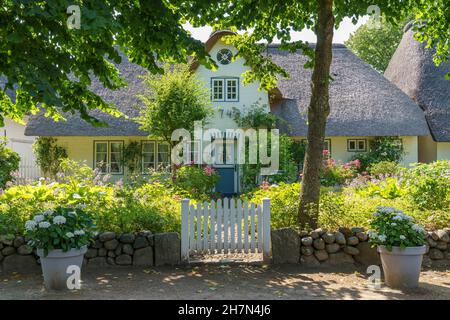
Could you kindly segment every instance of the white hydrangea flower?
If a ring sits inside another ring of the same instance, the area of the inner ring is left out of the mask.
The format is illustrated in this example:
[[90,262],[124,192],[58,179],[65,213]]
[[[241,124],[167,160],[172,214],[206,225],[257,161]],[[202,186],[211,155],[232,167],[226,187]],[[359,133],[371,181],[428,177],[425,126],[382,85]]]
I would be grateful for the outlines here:
[[407,238],[403,235],[401,235],[399,236],[400,240],[404,240]]
[[44,215],[36,215],[33,220],[37,223],[44,221],[45,219]]
[[31,231],[35,229],[37,225],[37,223],[33,220],[30,220],[26,221],[25,225],[25,229],[29,231]]
[[393,222],[392,221],[391,226],[397,226],[397,223]]
[[39,223],[39,228],[43,228],[46,229],[50,227],[51,225],[49,222],[45,221]]
[[48,216],[53,214],[53,210],[47,209],[49,210],[46,210],[43,214],[44,216]]
[[65,224],[66,222],[66,218],[63,216],[60,215],[53,218],[53,223],[59,225]]
[[72,217],[77,217],[77,213],[74,211],[72,211],[67,214],[70,215]]
[[404,218],[400,215],[397,215],[395,216],[391,219],[398,221],[402,221],[403,219]]
[[378,235],[378,233],[374,231],[372,231],[372,230],[368,232],[368,236],[371,238],[376,238]]
[[379,235],[378,238],[380,241],[381,242],[385,242],[387,238],[386,235]]
[[84,230],[75,230],[74,233],[74,235],[79,236],[81,236],[85,234]]
[[417,224],[413,224],[415,225],[412,225],[412,229],[417,232],[422,232],[424,231],[423,227]]
[[75,235],[71,232],[67,232],[66,235],[66,237],[71,238],[75,237],[73,236]]

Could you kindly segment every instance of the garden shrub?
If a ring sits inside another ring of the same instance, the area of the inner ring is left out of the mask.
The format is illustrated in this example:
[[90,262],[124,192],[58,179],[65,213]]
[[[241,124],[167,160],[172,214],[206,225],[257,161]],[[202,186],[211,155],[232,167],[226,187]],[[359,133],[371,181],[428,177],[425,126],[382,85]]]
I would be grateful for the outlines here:
[[214,169],[208,166],[200,167],[196,165],[186,165],[177,169],[172,179],[174,187],[182,192],[186,192],[193,195],[198,194],[211,194],[214,187],[219,180],[219,176]]
[[376,163],[372,163],[368,168],[368,170],[369,174],[377,177],[389,175],[397,175],[401,170],[399,164],[393,161],[383,161]]
[[18,154],[11,149],[6,146],[6,140],[0,137],[0,188],[4,188],[8,182],[14,181],[13,173],[19,169],[20,158]]
[[448,208],[450,204],[450,161],[438,161],[430,164],[416,164],[412,166],[412,168],[406,171],[404,176],[408,190],[408,192],[413,202],[421,208],[428,209],[441,209]]
[[347,163],[343,164],[337,163],[332,159],[324,160],[324,165],[321,174],[320,180],[322,186],[331,186],[342,185],[348,180],[354,177],[360,165],[358,160],[351,161]]
[[399,163],[402,159],[404,155],[403,145],[398,143],[399,138],[393,137],[376,137],[375,139],[370,141],[369,151],[363,153],[359,153],[355,155],[352,159],[354,160],[358,159],[361,163],[359,170],[361,172],[367,171],[371,165],[384,161]]
[[294,183],[290,184],[284,183],[270,185],[264,182],[262,186],[251,193],[243,195],[241,199],[257,203],[262,203],[262,198],[270,198],[271,202],[271,228],[274,229],[291,226],[292,227],[297,227],[298,223],[299,198],[300,188],[300,183]]
[[378,196],[387,199],[393,199],[398,198],[406,194],[406,190],[399,180],[394,177],[383,177],[379,179],[372,179],[368,181],[365,187],[360,188],[356,188],[356,192],[363,196],[370,197]]

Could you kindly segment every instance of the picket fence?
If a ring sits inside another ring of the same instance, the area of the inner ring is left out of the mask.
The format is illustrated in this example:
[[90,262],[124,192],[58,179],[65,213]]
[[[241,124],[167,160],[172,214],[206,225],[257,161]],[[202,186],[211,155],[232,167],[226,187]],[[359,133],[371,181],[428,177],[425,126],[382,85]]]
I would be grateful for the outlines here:
[[267,198],[263,199],[261,204],[250,203],[239,200],[225,198],[214,201],[194,204],[190,204],[190,199],[182,199],[181,257],[183,261],[188,262],[191,254],[250,253],[262,253],[264,261],[269,261],[271,248],[270,229],[270,199]]
[[42,176],[40,168],[33,159],[21,159],[19,166],[19,174],[17,178],[16,179],[16,183],[19,184],[27,184],[32,182],[38,179]]

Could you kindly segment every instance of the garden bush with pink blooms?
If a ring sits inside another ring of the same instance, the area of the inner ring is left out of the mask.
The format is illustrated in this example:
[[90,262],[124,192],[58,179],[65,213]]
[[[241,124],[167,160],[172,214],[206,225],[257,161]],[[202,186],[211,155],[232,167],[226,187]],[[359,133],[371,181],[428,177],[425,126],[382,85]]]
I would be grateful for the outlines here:
[[195,198],[201,195],[205,195],[209,196],[212,195],[212,191],[219,179],[219,175],[215,170],[208,166],[200,166],[193,164],[191,165],[185,165],[180,167],[176,169],[172,177],[172,182],[174,189],[181,193]]

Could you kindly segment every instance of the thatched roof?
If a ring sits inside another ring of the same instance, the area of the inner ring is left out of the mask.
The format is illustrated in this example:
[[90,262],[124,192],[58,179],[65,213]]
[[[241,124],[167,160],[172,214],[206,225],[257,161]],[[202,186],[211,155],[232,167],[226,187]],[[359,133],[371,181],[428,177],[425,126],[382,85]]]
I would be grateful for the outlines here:
[[102,112],[99,110],[91,110],[89,114],[109,124],[109,127],[94,127],[85,121],[81,119],[79,114],[64,113],[65,121],[54,122],[51,118],[47,118],[41,113],[31,116],[29,120],[25,131],[25,135],[34,136],[145,136],[149,134],[139,129],[139,125],[131,119],[139,115],[139,106],[142,106],[142,102],[135,95],[143,93],[145,89],[140,76],[146,74],[146,70],[138,65],[132,63],[122,54],[122,62],[117,66],[124,79],[128,82],[127,86],[118,90],[114,91],[104,88],[102,84],[97,80],[92,82],[91,90],[101,96],[105,101],[114,103],[127,117],[123,116],[118,118]]
[[[334,55],[332,69],[334,80],[331,85],[330,92],[331,112],[327,126],[327,136],[356,136],[425,135],[429,134],[427,125],[421,110],[408,96],[368,65],[354,55],[342,45],[333,45]],[[303,66],[307,58],[299,52],[291,53],[282,51],[276,46],[271,46],[268,50],[275,62],[285,68],[290,74],[290,79],[280,79],[277,92],[281,93],[271,110],[285,120],[280,122],[280,130],[293,136],[305,136],[307,131],[306,112],[309,103],[311,70],[306,70]],[[26,131],[26,135],[49,136],[123,136],[145,135],[131,119],[111,117],[97,110],[90,113],[109,123],[109,127],[95,128],[81,119],[78,114],[66,116],[67,120],[56,123],[40,114],[30,118]],[[115,91],[105,90],[98,81],[93,84],[93,90],[107,101],[115,103],[121,111],[132,118],[139,113],[135,106],[142,103],[135,96],[145,90],[138,76],[145,73],[144,69],[130,62],[123,56],[123,61],[118,67],[128,83],[128,87]]]
[[445,74],[450,73],[450,63],[445,63],[438,67],[434,64],[433,57],[435,49],[425,49],[425,44],[421,44],[413,38],[414,34],[410,28],[406,28],[403,38],[391,60],[389,65],[385,73],[385,77],[400,88],[414,100],[423,110],[432,135],[435,141],[440,142],[450,141],[450,81],[445,80]]
[[[371,67],[353,54],[343,45],[334,43],[333,48],[332,76],[334,80],[330,85],[330,113],[326,128],[326,136],[416,136],[429,134],[426,122],[420,108],[410,98]],[[280,130],[294,136],[307,136],[307,110],[311,94],[310,82],[311,76],[311,70],[302,68],[307,58],[299,52],[293,54],[280,51],[277,47],[273,46],[268,50],[275,62],[287,70],[290,75],[290,79],[280,79],[278,85],[283,98],[277,106],[272,106],[272,111],[285,121],[280,121]]]

